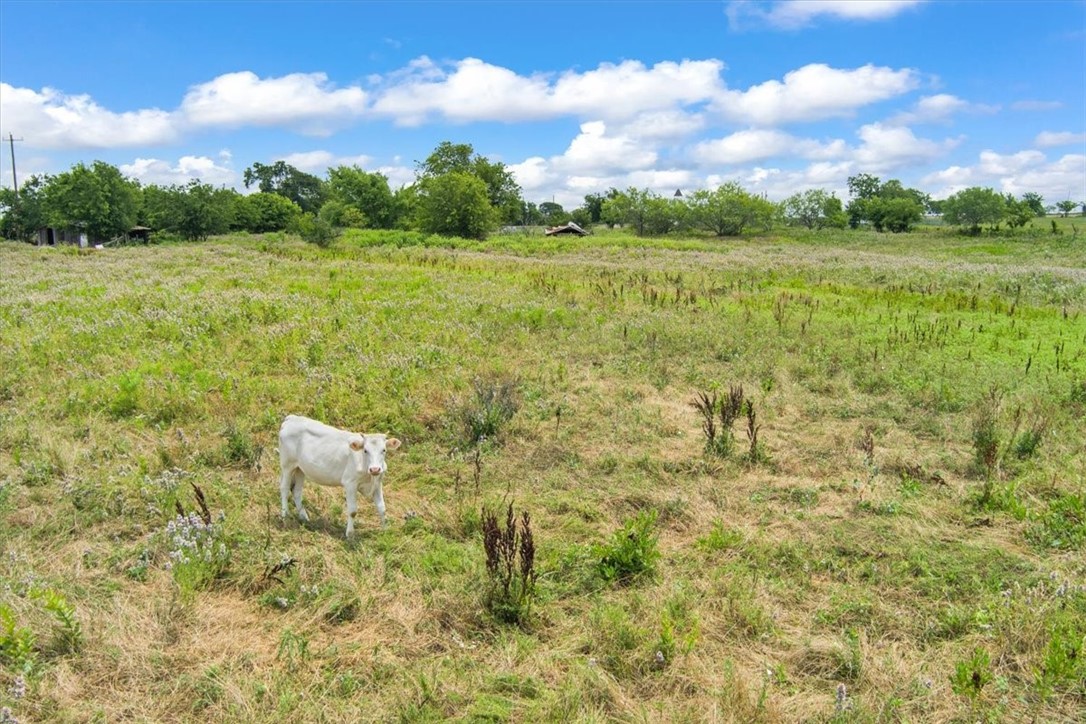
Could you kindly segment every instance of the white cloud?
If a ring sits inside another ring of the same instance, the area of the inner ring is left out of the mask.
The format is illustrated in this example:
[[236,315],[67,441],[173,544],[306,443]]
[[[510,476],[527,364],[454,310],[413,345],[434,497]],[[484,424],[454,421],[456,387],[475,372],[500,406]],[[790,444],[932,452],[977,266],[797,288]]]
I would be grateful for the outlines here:
[[685,188],[689,191],[699,181],[692,171],[684,169],[669,169],[651,170],[635,171],[627,174],[621,188],[632,186],[638,188],[648,188],[662,194],[670,197],[676,189]]
[[657,153],[631,137],[620,134],[612,135],[608,134],[606,125],[602,120],[583,123],[580,127],[580,134],[573,139],[564,154],[551,160],[552,166],[559,171],[572,174],[587,174],[637,170],[648,168],[656,162],[658,157]]
[[947,123],[953,115],[961,113],[993,113],[998,111],[998,106],[972,103],[949,94],[937,94],[932,96],[926,96],[920,99],[910,111],[901,112],[890,119],[888,123],[903,125],[908,125],[922,123]]
[[1081,202],[1086,201],[1086,154],[1067,154],[1055,161],[1024,170],[1019,174],[1000,180],[1003,192],[1018,195],[1030,191],[1041,193],[1050,204],[1069,198]]
[[365,155],[345,156],[338,156],[326,150],[317,150],[305,152],[297,152],[277,158],[302,171],[321,176],[325,174],[328,168],[343,166],[357,166],[365,168],[372,162],[371,158]]
[[180,111],[190,124],[198,126],[287,126],[312,135],[327,135],[335,127],[362,114],[366,110],[367,94],[359,87],[335,88],[324,73],[295,73],[263,80],[249,70],[221,75],[208,82],[191,87],[181,102]]
[[604,63],[595,69],[581,73],[567,71],[552,82],[549,76],[541,74],[525,76],[475,58],[466,58],[444,67],[424,56],[413,61],[403,69],[372,80],[379,85],[373,105],[373,111],[402,125],[419,125],[434,116],[455,122],[492,121],[510,122],[547,119],[562,116],[626,119],[646,111],[663,110],[708,101],[724,89],[720,76],[724,64],[717,60],[661,62],[649,68],[633,59],[618,64]]
[[707,187],[712,188],[729,181],[738,182],[747,190],[753,193],[765,195],[770,200],[779,201],[793,194],[813,188],[821,188],[835,194],[843,200],[847,199],[847,177],[856,171],[850,161],[836,162],[817,162],[801,169],[786,169],[756,166],[752,168],[742,169],[726,174],[711,175],[706,178]]
[[1009,154],[1002,154],[986,149],[979,154],[977,163],[971,166],[953,166],[927,175],[920,181],[935,198],[944,198],[965,188],[976,186],[989,187],[1018,196],[1026,192],[1040,193],[1050,203],[1069,197],[1086,200],[1086,154],[1067,154],[1052,162],[1041,151],[1027,150]]
[[419,125],[434,114],[456,122],[487,120],[516,121],[537,118],[546,113],[547,81],[540,77],[526,78],[508,69],[473,58],[467,58],[457,62],[450,73],[427,57],[417,59],[402,71],[389,75],[391,82],[380,92],[374,103],[374,112],[392,118],[402,125]]
[[205,156],[182,156],[175,165],[168,161],[154,158],[136,158],[132,163],[119,165],[119,169],[124,175],[137,179],[142,183],[163,185],[184,184],[197,179],[202,182],[217,186],[235,184],[238,179],[237,172],[225,165],[219,165],[212,159]]
[[677,63],[670,61],[660,62],[648,68],[639,61],[628,60],[618,64],[602,63],[597,69],[580,74],[570,71],[563,74],[554,85],[552,95],[560,112],[567,114],[608,118],[628,118],[640,113],[702,103],[719,95],[725,89],[721,77],[725,64],[715,59],[697,61],[685,60]]
[[1011,109],[1018,111],[1043,111],[1058,110],[1064,106],[1063,102],[1057,101],[1027,100],[1023,100],[1011,103]]
[[1062,132],[1055,132],[1045,131],[1038,134],[1033,142],[1037,147],[1044,148],[1078,144],[1079,145],[1086,143],[1086,133]]
[[946,139],[942,141],[935,141],[916,137],[910,129],[900,126],[888,126],[878,123],[861,126],[857,133],[863,143],[854,151],[853,158],[859,168],[872,173],[882,173],[899,169],[910,164],[926,163],[939,158],[960,144],[962,139]]
[[938,186],[939,190],[931,194],[935,197],[943,198],[959,190],[975,185],[974,180],[977,176],[974,168],[954,165],[945,169],[931,173],[922,178],[921,183],[928,189]]
[[39,92],[28,88],[17,88],[6,83],[0,83],[0,115],[3,119],[5,128],[24,136],[32,147],[56,149],[128,147],[173,142],[178,136],[176,118],[170,113],[156,109],[148,109],[117,113],[103,108],[87,95],[69,95],[48,87]]
[[811,64],[785,74],[783,81],[771,80],[742,91],[725,90],[714,106],[726,117],[735,120],[767,125],[849,116],[860,107],[890,99],[913,90],[919,82],[917,73],[910,69],[894,70],[890,68],[868,65],[850,70],[835,69],[823,64]]
[[825,159],[838,158],[846,154],[848,150],[844,141],[838,139],[827,143],[821,143],[812,139],[802,139],[780,131],[768,129],[751,129],[734,133],[724,138],[701,142],[693,148],[693,155],[699,165],[714,164],[739,165],[771,158],[785,156],[809,159]]
[[732,28],[740,28],[748,22],[758,25],[763,24],[782,29],[796,29],[805,27],[821,17],[858,21],[871,21],[888,19],[921,4],[924,0],[786,0],[770,3],[740,0],[729,3],[726,11]]
[[742,165],[774,158],[799,159],[826,162],[850,162],[856,167],[874,173],[892,171],[909,164],[931,161],[941,156],[958,145],[961,139],[948,139],[936,141],[916,137],[910,129],[899,126],[889,126],[876,123],[862,126],[857,132],[861,143],[854,147],[839,139],[823,142],[807,138],[800,138],[774,129],[753,129],[737,132],[724,138],[698,143],[692,150],[692,156],[700,166],[723,165]]
[[686,138],[703,129],[707,123],[703,113],[691,113],[680,110],[665,110],[642,113],[629,122],[621,124],[619,130],[626,136],[651,142],[672,142]]
[[[45,156],[21,154],[18,158],[17,175],[20,188],[32,176],[55,173],[54,165],[51,159]],[[0,152],[0,187],[11,188],[13,183],[13,179],[8,155]]]
[[542,157],[533,156],[518,164],[512,164],[507,167],[523,190],[527,194],[544,187],[555,179],[555,175],[550,172],[547,160]]
[[1012,154],[1000,154],[990,150],[985,150],[980,153],[977,169],[981,174],[989,176],[1005,176],[1015,174],[1027,169],[1036,167],[1044,163],[1046,156],[1039,151],[1031,150],[1022,151]]
[[415,169],[412,167],[408,167],[400,165],[383,165],[369,170],[383,174],[388,180],[390,188],[394,191],[402,187],[413,185],[415,181]]

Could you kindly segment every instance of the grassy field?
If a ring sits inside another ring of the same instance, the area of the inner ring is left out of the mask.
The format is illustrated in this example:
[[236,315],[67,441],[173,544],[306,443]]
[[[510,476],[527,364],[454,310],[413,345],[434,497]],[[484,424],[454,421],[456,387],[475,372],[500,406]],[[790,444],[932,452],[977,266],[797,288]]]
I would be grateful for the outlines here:
[[[0,701],[20,721],[644,720],[649,721],[1081,721],[1086,699],[1086,242],[1076,235],[970,239],[929,230],[911,235],[799,234],[743,239],[640,240],[611,233],[580,240],[508,236],[483,242],[443,241],[407,233],[352,232],[324,251],[279,235],[95,252],[0,244]],[[391,526],[380,530],[372,504],[361,502],[354,541],[344,540],[343,492],[306,486],[311,523],[278,520],[277,429],[288,412],[403,439],[384,483]],[[504,519],[507,504],[531,514],[535,591],[500,609],[482,542],[484,505]],[[695,402],[741,386],[748,404],[709,444]]]

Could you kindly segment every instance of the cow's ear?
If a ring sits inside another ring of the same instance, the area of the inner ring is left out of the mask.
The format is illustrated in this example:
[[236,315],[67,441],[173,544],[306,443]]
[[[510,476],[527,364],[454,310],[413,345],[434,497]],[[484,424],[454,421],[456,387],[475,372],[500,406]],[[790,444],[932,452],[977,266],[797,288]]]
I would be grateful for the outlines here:
[[386,449],[390,450],[394,450],[398,449],[401,445],[401,441],[396,438],[388,438],[386,442]]
[[349,444],[351,449],[355,451],[359,451],[363,449],[364,445],[364,440],[357,438],[351,440]]

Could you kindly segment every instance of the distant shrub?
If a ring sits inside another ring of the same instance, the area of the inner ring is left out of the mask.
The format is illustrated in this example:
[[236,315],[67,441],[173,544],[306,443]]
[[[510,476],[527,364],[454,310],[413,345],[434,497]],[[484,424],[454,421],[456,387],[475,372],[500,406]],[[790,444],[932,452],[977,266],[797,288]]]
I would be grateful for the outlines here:
[[473,381],[471,393],[453,405],[453,413],[462,441],[468,445],[477,445],[484,439],[493,439],[515,414],[520,406],[518,390],[520,384],[514,379],[489,379],[477,378]]
[[657,519],[657,511],[642,511],[634,518],[625,522],[622,528],[614,533],[612,538],[609,542],[597,545],[593,550],[597,560],[596,568],[598,573],[605,581],[625,583],[639,576],[654,574],[656,565],[660,555],[657,547],[658,537],[654,530]]
[[317,217],[308,213],[294,217],[288,229],[299,236],[302,240],[322,248],[330,246],[333,240],[339,235],[335,227],[325,219]]

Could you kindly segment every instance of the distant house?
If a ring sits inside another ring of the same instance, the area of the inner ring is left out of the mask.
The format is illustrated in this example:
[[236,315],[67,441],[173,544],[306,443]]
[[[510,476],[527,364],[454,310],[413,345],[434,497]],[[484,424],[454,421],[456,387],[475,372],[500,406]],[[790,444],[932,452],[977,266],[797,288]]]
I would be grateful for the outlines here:
[[573,234],[580,236],[585,236],[591,234],[589,232],[573,222],[569,222],[560,226],[548,228],[544,232],[546,236],[556,235]]

